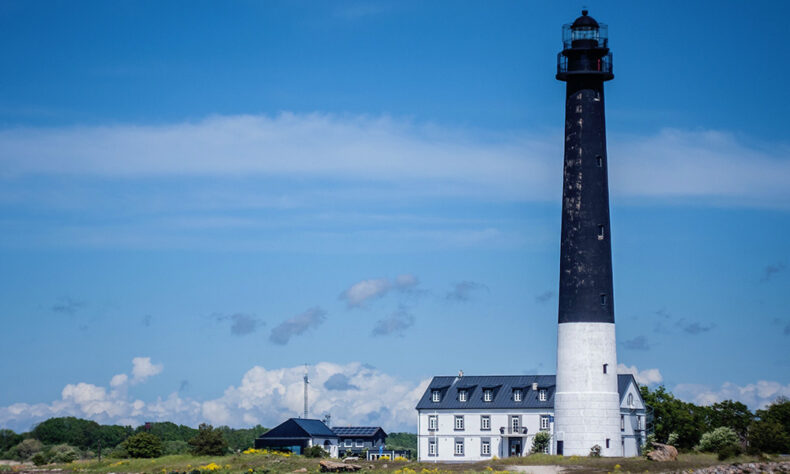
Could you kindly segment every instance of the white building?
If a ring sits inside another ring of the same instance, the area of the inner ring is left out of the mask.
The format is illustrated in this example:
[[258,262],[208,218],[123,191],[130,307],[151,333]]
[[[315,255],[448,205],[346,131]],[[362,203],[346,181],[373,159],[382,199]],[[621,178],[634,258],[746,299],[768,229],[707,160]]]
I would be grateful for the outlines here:
[[[418,403],[418,459],[425,462],[436,461],[451,462],[472,461],[528,455],[531,451],[534,435],[545,430],[552,436],[547,453],[557,454],[557,441],[554,431],[554,415],[555,375],[536,376],[435,376]],[[633,375],[618,375],[618,388],[620,399],[620,432],[608,439],[609,450],[616,450],[620,456],[638,456],[645,437],[645,406]]]

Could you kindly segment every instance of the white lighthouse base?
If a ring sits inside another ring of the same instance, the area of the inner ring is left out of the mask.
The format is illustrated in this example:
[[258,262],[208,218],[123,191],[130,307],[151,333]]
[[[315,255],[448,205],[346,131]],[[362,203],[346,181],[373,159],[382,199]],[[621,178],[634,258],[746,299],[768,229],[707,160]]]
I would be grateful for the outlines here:
[[618,392],[615,325],[611,323],[560,323],[558,329],[558,348],[556,390],[554,399],[555,413],[555,449],[561,446],[563,455],[587,456],[594,445],[601,446],[601,456],[622,456],[620,421],[620,401]]

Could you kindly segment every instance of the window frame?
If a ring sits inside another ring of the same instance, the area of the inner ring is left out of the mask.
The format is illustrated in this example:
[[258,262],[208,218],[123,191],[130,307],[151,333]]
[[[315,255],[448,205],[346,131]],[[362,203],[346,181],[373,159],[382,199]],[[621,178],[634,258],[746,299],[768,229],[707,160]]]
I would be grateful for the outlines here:
[[546,431],[550,429],[550,417],[547,415],[541,415],[540,418],[540,430],[542,431]]
[[428,456],[438,456],[438,444],[436,439],[435,438],[433,439],[429,439],[428,442]]
[[431,400],[432,402],[437,403],[441,401],[441,395],[439,390],[432,390],[431,396]]
[[491,442],[489,438],[482,438],[481,441],[481,456],[491,456]]
[[539,389],[538,393],[538,397],[539,401],[546,401],[547,399],[546,389]]
[[[454,455],[457,456],[464,456],[465,446],[464,447],[465,444],[463,438],[456,438],[454,442]],[[460,448],[460,453],[459,450],[459,446]]]
[[509,428],[511,433],[518,433],[520,432],[522,427],[521,424],[521,416],[519,415],[510,415],[509,418]]
[[523,400],[523,391],[520,389],[514,389],[513,392],[513,398],[514,402],[522,402]]
[[493,389],[484,389],[483,392],[483,401],[486,402],[492,402],[493,400]]
[[458,391],[458,396],[459,402],[465,403],[468,399],[468,393],[466,389],[462,389]]
[[438,429],[438,415],[429,415],[428,418],[428,431],[437,431]]
[[[465,427],[464,415],[454,415],[454,430],[457,431],[464,431]],[[459,421],[460,423],[460,428],[459,425]]]
[[491,429],[491,419],[490,415],[481,415],[480,430],[483,431],[490,431]]

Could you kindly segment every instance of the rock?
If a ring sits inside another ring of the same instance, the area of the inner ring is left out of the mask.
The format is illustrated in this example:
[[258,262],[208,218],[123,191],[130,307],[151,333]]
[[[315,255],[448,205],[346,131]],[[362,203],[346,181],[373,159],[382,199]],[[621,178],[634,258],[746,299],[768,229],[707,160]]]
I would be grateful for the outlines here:
[[662,462],[671,461],[677,460],[678,453],[677,449],[673,446],[655,442],[653,442],[652,445],[654,449],[646,455],[650,460]]
[[351,456],[344,458],[343,462],[348,462],[355,461],[359,460],[359,457],[354,456]]
[[325,460],[319,462],[321,472],[352,472],[357,471],[362,469],[362,467],[358,465],[353,464],[349,464],[331,461]]
[[294,473],[307,472],[307,469],[305,468],[301,468],[293,471],[290,471]]

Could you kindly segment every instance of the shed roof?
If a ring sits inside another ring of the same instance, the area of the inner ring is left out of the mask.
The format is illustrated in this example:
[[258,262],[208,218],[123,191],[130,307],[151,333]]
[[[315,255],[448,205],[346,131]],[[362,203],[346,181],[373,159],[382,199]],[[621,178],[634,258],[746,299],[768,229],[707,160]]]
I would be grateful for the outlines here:
[[373,437],[377,435],[379,431],[386,437],[387,435],[381,427],[333,427],[332,429],[338,436],[343,437],[356,437],[360,438]]

